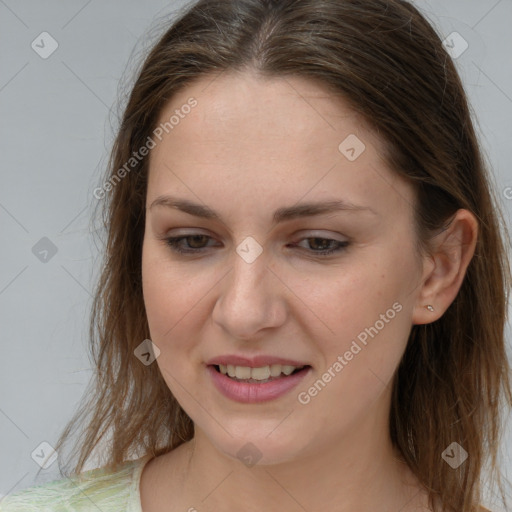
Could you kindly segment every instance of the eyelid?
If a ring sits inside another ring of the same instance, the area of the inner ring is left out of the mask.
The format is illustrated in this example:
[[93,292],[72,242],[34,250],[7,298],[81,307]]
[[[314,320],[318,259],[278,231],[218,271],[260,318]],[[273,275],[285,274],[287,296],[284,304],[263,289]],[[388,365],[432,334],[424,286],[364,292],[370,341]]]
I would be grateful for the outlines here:
[[[305,229],[307,230],[302,230],[295,234],[294,235],[294,239],[301,240],[309,238],[318,238],[334,240],[340,242],[348,242],[351,240],[347,236],[337,233],[328,232],[320,230],[309,230]],[[343,239],[338,239],[338,237],[343,237]]]
[[[335,240],[338,242],[349,242],[351,238],[340,233],[331,232],[331,230],[311,229],[302,229],[293,233],[292,238],[295,240],[301,240],[304,238],[327,238]],[[194,228],[178,228],[166,231],[162,238],[186,236],[198,236],[202,235],[211,237],[212,238],[218,238],[208,230],[203,228],[196,228],[201,231],[194,231]],[[342,241],[336,237],[343,237]]]
[[[318,238],[329,239],[341,242],[351,242],[350,237],[337,233],[328,232],[321,230],[309,229],[303,229],[293,234],[292,239],[298,241],[309,238]],[[194,228],[178,228],[175,230],[167,231],[160,238],[164,239],[169,238],[187,237],[196,236],[207,236],[214,239],[218,239],[207,230],[197,231],[190,231]],[[342,239],[338,239],[337,237],[342,237]]]

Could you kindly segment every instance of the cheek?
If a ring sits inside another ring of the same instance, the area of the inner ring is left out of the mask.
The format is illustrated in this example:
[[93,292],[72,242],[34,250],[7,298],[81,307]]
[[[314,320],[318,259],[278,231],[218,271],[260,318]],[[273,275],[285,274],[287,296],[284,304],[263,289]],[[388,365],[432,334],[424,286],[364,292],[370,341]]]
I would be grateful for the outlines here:
[[173,298],[174,294],[168,293],[168,289],[165,283],[165,276],[162,276],[159,264],[143,253],[142,266],[142,284],[144,301],[147,318],[153,341],[157,341],[169,327],[169,316],[165,314],[174,310]]
[[185,353],[190,354],[199,343],[201,337],[198,332],[199,327],[206,324],[211,306],[207,293],[212,289],[216,279],[208,273],[201,273],[192,265],[181,265],[172,263],[165,250],[149,241],[143,245],[142,264],[142,279],[144,302],[152,341],[161,349],[159,360],[165,361],[178,353]]
[[[404,248],[398,250],[390,244],[389,248],[378,251],[371,249],[366,255],[333,273],[334,278],[315,281],[322,286],[315,288],[309,283],[302,293],[309,298],[308,306],[323,320],[310,325],[312,337],[321,343],[323,370],[345,375],[347,390],[368,389],[370,394],[390,380],[404,352],[412,325],[411,316],[415,273],[417,269],[413,253]],[[339,355],[344,360],[333,369]]]
[[190,337],[192,327],[190,320],[197,311],[194,288],[199,286],[193,279],[189,279],[175,268],[169,266],[169,260],[163,255],[160,247],[154,247],[150,242],[143,245],[142,266],[142,280],[144,301],[151,339],[160,350],[156,363],[168,387],[180,404],[186,403],[187,398],[183,385],[190,374],[189,365],[194,364],[193,352],[195,345]]
[[149,326],[153,340],[159,347],[172,331],[173,327],[185,313],[189,295],[185,291],[187,280],[177,278],[177,271],[170,266],[164,255],[161,247],[155,246],[155,242],[144,240],[142,256],[142,282],[144,302]]
[[333,436],[341,428],[348,428],[350,423],[355,422],[373,407],[378,407],[383,394],[390,391],[392,379],[406,347],[410,325],[402,304],[397,301],[391,302],[380,297],[375,298],[373,303],[369,300],[362,306],[350,304],[346,306],[343,315],[339,315],[335,325],[335,317],[331,316],[331,323],[336,330],[336,336],[324,337],[315,341],[322,344],[322,365],[318,367],[314,379],[301,389],[300,403],[311,402],[304,408],[321,415],[332,427]]

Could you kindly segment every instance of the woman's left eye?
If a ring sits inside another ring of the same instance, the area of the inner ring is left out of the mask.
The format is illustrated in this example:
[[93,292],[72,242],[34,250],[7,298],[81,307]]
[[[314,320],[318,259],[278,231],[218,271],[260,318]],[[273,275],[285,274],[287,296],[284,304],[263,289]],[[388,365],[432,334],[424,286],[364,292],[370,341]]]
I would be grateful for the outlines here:
[[[302,240],[307,241],[310,246],[321,246],[321,250],[314,250],[312,251],[314,254],[323,255],[321,256],[327,255],[344,250],[350,243],[347,241],[343,241],[325,238],[317,237],[309,237]],[[314,240],[313,244],[310,243]]]
[[[206,235],[198,234],[173,237],[169,237],[165,239],[166,242],[174,252],[185,254],[188,253],[196,253],[203,252],[209,240],[214,239]],[[307,241],[308,245],[314,249],[309,251],[315,255],[325,256],[336,252],[340,252],[348,246],[350,242],[318,237],[306,237],[300,241]],[[187,245],[185,248],[182,244],[185,240]],[[314,246],[319,247],[319,250],[314,248]]]

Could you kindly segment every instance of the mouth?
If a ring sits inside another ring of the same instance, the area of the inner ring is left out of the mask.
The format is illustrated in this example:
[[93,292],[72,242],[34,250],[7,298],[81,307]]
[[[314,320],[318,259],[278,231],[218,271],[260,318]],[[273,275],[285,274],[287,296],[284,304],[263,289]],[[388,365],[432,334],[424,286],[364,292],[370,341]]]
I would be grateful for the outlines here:
[[254,367],[231,365],[216,364],[210,366],[218,373],[236,382],[255,384],[262,384],[274,381],[287,379],[302,372],[306,372],[312,367],[309,365],[304,365],[299,367],[288,365],[275,364],[258,367]]
[[[296,366],[286,364],[294,361],[283,360],[278,363],[275,358],[265,357],[266,361],[249,361],[234,357],[223,357],[224,360],[210,361],[206,368],[209,375],[216,389],[227,398],[234,401],[249,404],[259,403],[279,398],[288,394],[305,379],[312,370],[311,365],[304,365],[296,360]],[[227,364],[230,358],[232,363],[239,364]],[[251,364],[251,366],[242,366],[245,364]],[[255,366],[257,364],[263,366]]]

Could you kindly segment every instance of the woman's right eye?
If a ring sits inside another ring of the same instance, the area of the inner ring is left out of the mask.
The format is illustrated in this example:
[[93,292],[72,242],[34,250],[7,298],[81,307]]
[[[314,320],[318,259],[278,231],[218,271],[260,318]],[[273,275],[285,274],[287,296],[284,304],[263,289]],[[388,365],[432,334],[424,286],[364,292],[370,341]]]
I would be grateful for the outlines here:
[[[165,239],[168,246],[170,246],[173,251],[180,253],[196,253],[200,251],[205,248],[201,243],[209,240],[213,240],[212,238],[206,235],[198,234],[193,235],[189,235],[174,237],[169,237]],[[188,241],[187,242],[188,247],[184,247],[180,243],[184,240]]]

